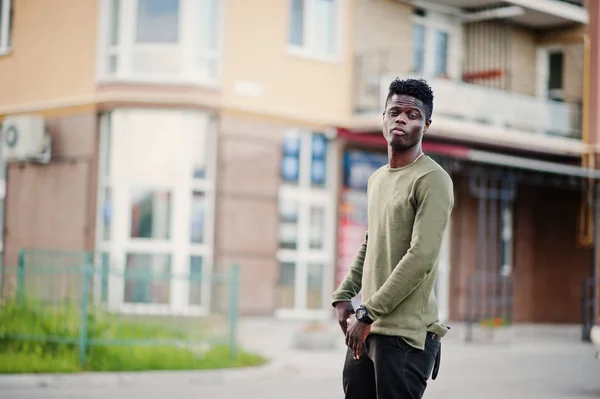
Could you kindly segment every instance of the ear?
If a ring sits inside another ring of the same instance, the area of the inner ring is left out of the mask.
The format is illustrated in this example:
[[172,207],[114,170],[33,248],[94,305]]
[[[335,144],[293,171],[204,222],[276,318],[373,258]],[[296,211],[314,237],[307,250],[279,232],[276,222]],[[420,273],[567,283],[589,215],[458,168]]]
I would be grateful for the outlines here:
[[432,120],[430,119],[425,122],[425,125],[423,133],[426,133],[430,126],[432,122]]

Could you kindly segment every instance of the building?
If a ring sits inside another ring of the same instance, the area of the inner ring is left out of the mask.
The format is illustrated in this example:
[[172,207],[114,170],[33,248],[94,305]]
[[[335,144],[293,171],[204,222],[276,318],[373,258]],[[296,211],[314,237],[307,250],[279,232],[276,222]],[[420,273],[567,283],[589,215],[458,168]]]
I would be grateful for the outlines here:
[[[464,319],[501,313],[519,322],[581,322],[581,283],[592,275],[593,252],[587,225],[592,207],[581,201],[593,193],[582,162],[587,162],[585,80],[586,9],[575,1],[531,0],[496,2],[481,0],[421,1],[375,0],[131,0],[53,0],[52,5],[24,0],[0,0],[0,115],[4,126],[46,126],[52,141],[51,161],[40,164],[15,159],[7,164],[3,263],[15,264],[19,248],[34,247],[96,251],[98,264],[119,269],[198,275],[224,271],[233,262],[242,266],[241,308],[245,314],[275,314],[281,317],[317,318],[330,316],[329,294],[344,272],[364,233],[364,186],[369,173],[386,159],[378,121],[386,85],[397,76],[423,76],[431,82],[436,94],[434,122],[425,143],[427,152],[438,159],[454,177],[457,201],[442,257],[438,294],[443,318]],[[150,290],[113,277],[106,297],[114,308],[131,311],[202,313],[220,303],[219,295],[206,286],[200,291],[187,284],[157,283]],[[477,314],[469,304],[483,304]]]
[[[6,131],[18,115],[26,117],[19,126],[40,126],[40,116],[52,138],[51,161],[43,164],[15,160],[8,162],[4,233],[4,265],[15,266],[19,249],[30,247],[97,251],[98,263],[125,271],[143,269],[196,275],[225,271],[233,261],[242,265],[242,311],[249,313],[271,313],[280,306],[275,290],[279,276],[278,252],[278,205],[283,138],[289,131],[326,131],[329,126],[345,126],[351,118],[352,42],[352,5],[318,0],[304,2],[213,0],[175,0],[95,1],[61,0],[40,3],[23,0],[2,0],[2,41],[0,63],[0,113]],[[209,286],[201,291],[157,283],[149,296],[147,287],[126,286],[122,278],[110,281],[108,297],[112,307],[125,310],[203,313],[212,297]],[[323,201],[289,189],[281,198],[300,196],[304,206],[314,202],[333,232],[334,194],[321,188]],[[334,262],[333,240],[317,254],[322,264]],[[307,243],[287,254],[280,253],[281,260],[299,260]],[[306,280],[308,265],[299,263],[298,282]],[[280,296],[291,300],[282,288]],[[332,283],[322,282],[323,290]]]
[[[434,117],[425,142],[426,152],[437,157],[454,179],[456,202],[442,255],[438,293],[442,319],[481,321],[497,317],[517,322],[578,323],[582,322],[582,286],[593,278],[595,269],[593,224],[594,182],[598,175],[581,168],[591,164],[588,157],[590,147],[589,106],[585,89],[590,85],[588,14],[581,1],[516,1],[452,0],[399,2],[371,1],[358,2],[356,13],[361,16],[355,26],[355,49],[356,55],[354,120],[351,128],[341,130],[340,135],[352,148],[359,146],[363,155],[370,153],[384,154],[384,144],[380,132],[381,111],[387,85],[396,76],[421,76],[428,79],[435,91]],[[591,319],[590,309],[585,308],[586,320]]]

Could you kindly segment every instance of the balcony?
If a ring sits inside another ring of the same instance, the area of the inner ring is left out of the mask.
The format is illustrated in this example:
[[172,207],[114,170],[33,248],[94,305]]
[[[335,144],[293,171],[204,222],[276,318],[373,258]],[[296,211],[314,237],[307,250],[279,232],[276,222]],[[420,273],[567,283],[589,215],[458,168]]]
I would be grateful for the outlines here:
[[[460,16],[466,20],[484,20],[488,18],[502,18],[517,24],[532,28],[541,29],[559,28],[576,24],[585,24],[588,20],[587,11],[583,4],[583,0],[507,0],[503,1],[495,0],[428,0],[428,4],[436,5],[441,11]],[[419,1],[409,1],[418,6]]]
[[[518,140],[530,138],[543,139],[554,138],[558,149],[561,144],[580,146],[582,118],[581,105],[582,77],[580,53],[574,49],[565,49],[563,58],[552,58],[548,61],[549,54],[539,49],[536,56],[535,48],[528,56],[497,62],[498,58],[482,59],[469,64],[467,51],[464,57],[443,57],[431,51],[421,52],[406,47],[402,48],[374,50],[357,55],[356,62],[355,129],[372,130],[377,124],[376,116],[380,120],[390,82],[397,78],[422,77],[428,80],[434,91],[434,121],[436,127],[459,138],[487,140],[495,134],[506,142],[509,136]],[[466,137],[467,132],[471,132],[472,137]]]
[[[435,98],[435,118],[452,119],[482,126],[563,137],[580,138],[580,110],[578,105],[541,98],[448,79],[435,77],[427,80],[434,90]],[[389,83],[397,76],[394,75],[382,75],[380,85],[380,109],[383,109]],[[417,78],[421,76],[409,74],[405,76]]]

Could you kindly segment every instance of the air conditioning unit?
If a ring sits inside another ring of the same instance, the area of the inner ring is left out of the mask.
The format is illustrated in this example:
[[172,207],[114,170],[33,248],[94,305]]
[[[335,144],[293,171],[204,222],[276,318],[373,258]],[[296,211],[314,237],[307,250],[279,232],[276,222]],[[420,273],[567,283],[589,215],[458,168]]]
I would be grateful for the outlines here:
[[51,135],[46,131],[44,118],[36,115],[7,116],[2,122],[0,150],[4,159],[9,162],[12,161],[33,162],[47,164],[51,158]]

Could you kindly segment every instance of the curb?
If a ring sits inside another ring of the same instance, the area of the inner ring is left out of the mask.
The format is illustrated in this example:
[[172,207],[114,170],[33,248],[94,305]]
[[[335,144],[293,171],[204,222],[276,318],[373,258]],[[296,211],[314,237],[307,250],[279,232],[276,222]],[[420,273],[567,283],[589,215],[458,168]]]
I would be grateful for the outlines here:
[[282,362],[270,362],[261,366],[231,369],[188,371],[155,371],[133,372],[85,372],[73,374],[28,374],[0,375],[0,389],[49,388],[115,387],[145,385],[183,384],[188,385],[198,385],[217,384],[227,382],[241,382],[251,380],[272,378],[276,376],[282,377],[296,375],[298,370],[290,364]]

